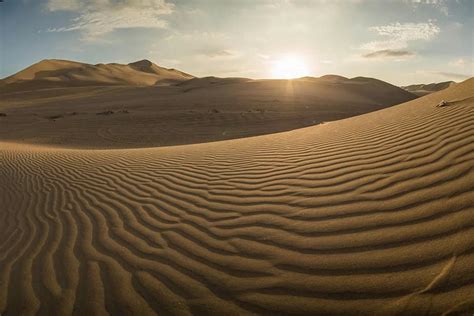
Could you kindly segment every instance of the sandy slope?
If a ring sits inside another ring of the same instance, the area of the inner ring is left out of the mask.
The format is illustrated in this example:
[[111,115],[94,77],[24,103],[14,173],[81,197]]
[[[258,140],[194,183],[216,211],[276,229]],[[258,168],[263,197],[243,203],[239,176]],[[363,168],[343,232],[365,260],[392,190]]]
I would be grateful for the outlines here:
[[0,81],[0,86],[8,84],[8,90],[20,90],[53,87],[87,86],[100,84],[103,85],[132,85],[147,86],[171,82],[175,83],[180,81],[192,79],[192,75],[173,69],[169,69],[161,67],[147,60],[143,60],[127,64],[127,65],[114,63],[94,65],[72,61],[53,59],[47,59],[39,62],[19,72]]
[[[447,90],[394,107],[353,118],[279,134],[213,143],[151,149],[117,150],[76,150],[8,143],[0,143],[0,311],[2,315],[33,314],[38,312],[45,315],[68,314],[88,315],[97,314],[213,314],[217,315],[262,314],[456,315],[473,313],[474,304],[474,78]],[[446,107],[434,107],[441,98],[452,102]]]
[[[143,87],[82,87],[13,92],[0,88],[0,112],[5,112],[8,116],[0,119],[0,140],[35,144],[85,148],[115,148],[148,147],[197,143],[245,137],[285,131],[362,114],[414,99],[414,95],[388,83],[369,78],[342,79],[336,82],[327,78],[305,78],[298,80],[254,80],[239,78],[217,78],[209,77],[189,80],[177,86]],[[98,115],[108,111],[115,111],[110,115]]]
[[419,96],[423,96],[432,93],[446,89],[456,84],[454,81],[448,81],[444,82],[427,84],[417,84],[401,87],[404,89]]

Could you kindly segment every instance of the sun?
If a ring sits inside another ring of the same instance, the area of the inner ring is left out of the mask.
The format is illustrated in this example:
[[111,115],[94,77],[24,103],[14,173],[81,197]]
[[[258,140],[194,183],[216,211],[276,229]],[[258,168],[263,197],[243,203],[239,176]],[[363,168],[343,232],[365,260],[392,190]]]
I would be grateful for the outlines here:
[[309,70],[307,65],[305,61],[302,57],[294,55],[289,55],[281,58],[275,61],[272,66],[272,77],[282,79],[291,79],[303,77],[309,75]]

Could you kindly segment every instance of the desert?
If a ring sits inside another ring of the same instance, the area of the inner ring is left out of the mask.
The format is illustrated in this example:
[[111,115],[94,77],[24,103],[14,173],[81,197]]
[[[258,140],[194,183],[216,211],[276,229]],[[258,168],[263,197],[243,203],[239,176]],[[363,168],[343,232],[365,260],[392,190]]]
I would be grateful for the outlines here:
[[[402,85],[367,75],[300,74],[301,59],[282,59],[274,66],[278,75],[270,78],[195,74],[192,69],[167,66],[148,60],[94,63],[51,57],[40,59],[0,79],[0,315],[472,315],[474,308],[474,77],[430,84]],[[78,2],[45,1],[44,11],[77,13],[80,21],[117,23],[119,12],[129,17],[113,31],[95,31],[79,26],[40,33],[34,36],[55,36],[64,32],[77,32],[82,36],[110,36],[154,27],[144,10],[158,10],[155,17],[177,13],[182,3],[167,7],[167,1],[90,2],[87,10]],[[24,5],[5,2],[0,7],[13,13]],[[266,6],[257,10],[282,10],[262,1]],[[365,53],[367,60],[388,53]],[[102,51],[115,41],[97,43]],[[303,4],[283,4],[289,10]],[[108,20],[105,8],[116,14]],[[123,23],[138,22],[129,30]],[[454,2],[448,8],[457,15]],[[85,51],[94,45],[84,41]],[[324,8],[340,4],[317,4]],[[93,20],[84,20],[93,11]],[[399,51],[394,58],[406,55]]]

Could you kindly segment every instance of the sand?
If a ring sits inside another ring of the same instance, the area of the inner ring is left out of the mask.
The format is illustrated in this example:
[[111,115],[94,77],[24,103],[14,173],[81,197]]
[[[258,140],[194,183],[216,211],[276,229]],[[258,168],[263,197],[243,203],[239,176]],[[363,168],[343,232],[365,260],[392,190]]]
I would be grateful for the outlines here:
[[439,91],[446,89],[456,84],[454,81],[448,81],[444,82],[427,84],[416,84],[407,86],[403,86],[402,88],[418,96],[422,96]]
[[[357,78],[349,79],[341,77],[336,81],[326,77],[318,78],[304,78],[297,80],[253,80],[242,78],[220,78],[208,77],[189,80],[176,85],[160,86],[97,86],[38,89],[43,81],[31,80],[27,86],[11,84],[0,90],[0,111],[8,114],[0,123],[1,140],[20,143],[88,149],[139,148],[201,143],[253,136],[285,131],[350,117],[385,108],[389,106],[415,99],[415,95],[382,81],[369,78]],[[24,90],[34,86],[35,90]]]
[[[0,143],[0,313],[4,315],[70,315],[112,314],[117,315],[190,314],[236,315],[259,314],[278,315],[446,315],[471,314],[474,307],[474,78],[445,90],[396,106],[352,118],[277,134],[209,143],[156,148],[101,150],[70,149],[10,141]],[[441,99],[449,101],[448,107],[435,107]]]
[[45,88],[62,87],[99,85],[122,85],[149,86],[166,83],[176,83],[194,78],[192,75],[173,69],[168,69],[157,65],[147,60],[142,60],[126,64],[111,63],[107,64],[97,64],[95,65],[73,61],[54,59],[45,59],[19,72],[0,81],[0,87],[6,85],[10,85],[9,90],[15,90],[28,88],[31,89],[41,87]]

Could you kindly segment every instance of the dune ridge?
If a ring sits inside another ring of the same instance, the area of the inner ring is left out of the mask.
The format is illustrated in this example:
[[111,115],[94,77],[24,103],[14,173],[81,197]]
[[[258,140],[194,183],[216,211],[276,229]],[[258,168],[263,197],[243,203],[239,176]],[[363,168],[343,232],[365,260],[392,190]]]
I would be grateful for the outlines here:
[[423,96],[431,93],[443,90],[452,86],[456,84],[456,82],[452,81],[448,81],[444,82],[425,84],[415,84],[407,86],[403,86],[402,88],[406,90],[419,96]]
[[160,84],[174,83],[195,78],[191,75],[174,69],[169,69],[161,67],[147,60],[142,60],[125,65],[116,63],[102,64],[93,65],[74,61],[54,59],[46,59],[28,67],[17,73],[4,79],[0,80],[0,86],[8,86],[8,89],[16,90],[49,88],[56,87],[85,86],[92,85],[123,85],[150,86]]
[[[0,143],[0,256],[0,311],[1,315],[64,314],[169,314],[182,315],[201,314],[370,315],[398,315],[402,314],[449,315],[469,314],[474,308],[474,115],[474,78],[446,90],[400,105],[349,119],[277,134],[211,143],[148,149],[78,150],[4,142]],[[451,101],[447,107],[435,107],[439,98]]]

